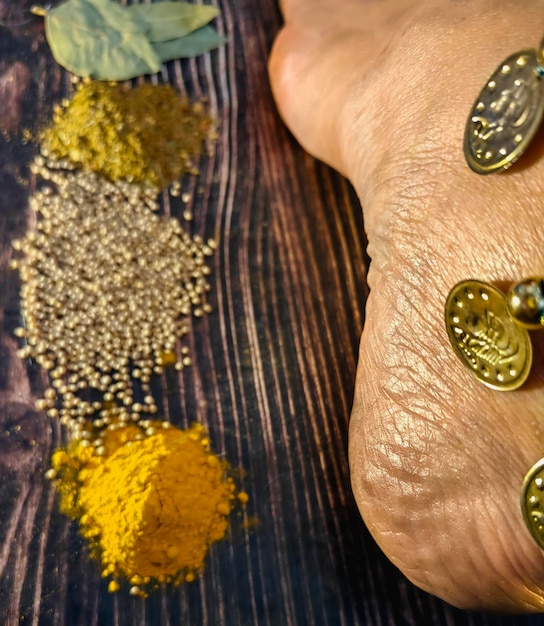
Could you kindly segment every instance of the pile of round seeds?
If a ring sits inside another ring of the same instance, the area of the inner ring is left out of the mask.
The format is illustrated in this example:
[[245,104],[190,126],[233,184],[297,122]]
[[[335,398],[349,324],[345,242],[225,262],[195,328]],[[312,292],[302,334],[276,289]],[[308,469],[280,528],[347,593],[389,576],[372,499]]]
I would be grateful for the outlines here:
[[92,172],[70,169],[69,163],[39,156],[32,169],[45,181],[30,202],[38,215],[37,227],[13,245],[21,254],[11,264],[20,271],[22,308],[25,327],[16,329],[16,334],[27,342],[19,351],[21,358],[31,357],[49,371],[52,384],[37,405],[70,427],[73,436],[101,445],[95,429],[120,427],[130,421],[137,421],[158,411],[149,385],[152,375],[161,373],[164,366],[171,363],[179,370],[191,363],[186,349],[177,350],[177,339],[188,332],[187,315],[201,316],[211,310],[205,296],[208,290],[206,257],[213,254],[214,242],[188,236],[176,220],[158,216],[158,188],[108,181]]

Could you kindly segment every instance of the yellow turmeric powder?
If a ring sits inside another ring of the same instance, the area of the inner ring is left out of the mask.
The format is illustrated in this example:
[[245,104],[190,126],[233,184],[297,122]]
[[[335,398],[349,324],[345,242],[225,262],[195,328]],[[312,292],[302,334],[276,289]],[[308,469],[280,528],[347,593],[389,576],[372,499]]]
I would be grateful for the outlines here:
[[[94,448],[76,441],[68,450],[55,452],[52,462],[57,488],[61,496],[61,510],[69,516],[79,519],[82,535],[90,541],[102,562],[104,576],[127,578],[133,586],[130,593],[145,595],[140,586],[168,582],[175,584],[193,580],[202,569],[210,545],[223,538],[228,528],[228,517],[236,501],[246,504],[247,496],[244,492],[237,493],[234,481],[228,476],[229,464],[211,452],[206,431],[199,423],[184,431],[156,421],[151,426],[151,435],[143,436],[139,426],[128,426],[107,432],[104,437],[105,454],[99,457]],[[108,588],[112,591],[119,590],[118,582],[114,579]]]
[[60,159],[68,159],[73,165],[94,171],[112,181],[122,180],[165,188],[186,172],[195,173],[194,159],[201,153],[203,140],[212,135],[212,121],[201,103],[193,103],[182,97],[169,85],[142,84],[131,90],[120,84],[97,82],[80,82],[72,98],[56,108],[52,123],[41,135],[42,153],[51,154]]

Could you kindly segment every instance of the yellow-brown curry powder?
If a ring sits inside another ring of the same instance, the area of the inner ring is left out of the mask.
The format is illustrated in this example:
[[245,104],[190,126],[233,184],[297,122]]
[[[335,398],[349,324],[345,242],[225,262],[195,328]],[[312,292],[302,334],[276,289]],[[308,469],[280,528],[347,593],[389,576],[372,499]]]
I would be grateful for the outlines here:
[[186,173],[196,173],[194,161],[202,151],[203,141],[214,136],[213,122],[201,103],[193,103],[182,97],[169,85],[142,84],[132,90],[116,83],[83,82],[78,85],[72,98],[56,108],[52,123],[41,135],[42,152],[70,161],[79,167],[92,170],[113,181],[122,180],[166,187]]
[[[228,476],[229,464],[210,451],[207,434],[204,428],[197,424],[184,431],[171,427],[162,429],[157,422],[156,434],[138,439],[137,426],[107,431],[105,444],[109,453],[98,457],[89,447],[82,451],[77,447],[53,457],[53,466],[57,473],[57,484],[63,500],[69,495],[68,501],[60,504],[66,513],[79,519],[83,536],[98,548],[105,576],[126,577],[134,584],[191,581],[202,569],[210,545],[223,538],[228,528],[228,517],[236,500],[245,504],[248,496],[242,492],[237,494],[234,480]],[[70,468],[82,460],[76,482]],[[76,499],[65,484],[64,474],[77,494]],[[139,586],[132,589],[139,595]]]

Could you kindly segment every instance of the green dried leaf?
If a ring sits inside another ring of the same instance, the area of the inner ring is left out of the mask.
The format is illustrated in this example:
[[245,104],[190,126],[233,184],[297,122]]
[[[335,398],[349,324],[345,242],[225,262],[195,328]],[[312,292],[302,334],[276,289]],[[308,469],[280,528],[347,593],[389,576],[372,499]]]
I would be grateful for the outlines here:
[[68,0],[47,13],[45,17],[46,35],[54,57],[60,65],[80,76],[88,76],[102,80],[125,80],[144,74],[159,72],[161,65],[160,57],[146,38],[145,27],[128,12],[125,7],[109,0]]
[[146,30],[147,39],[153,43],[167,41],[185,36],[206,25],[219,14],[219,10],[212,6],[180,2],[163,1],[153,4],[135,4],[127,7],[127,10],[135,20],[139,20]]
[[184,58],[191,58],[203,54],[224,44],[227,40],[220,35],[210,26],[205,26],[186,36],[160,43],[154,43],[153,47],[163,62],[175,59]]

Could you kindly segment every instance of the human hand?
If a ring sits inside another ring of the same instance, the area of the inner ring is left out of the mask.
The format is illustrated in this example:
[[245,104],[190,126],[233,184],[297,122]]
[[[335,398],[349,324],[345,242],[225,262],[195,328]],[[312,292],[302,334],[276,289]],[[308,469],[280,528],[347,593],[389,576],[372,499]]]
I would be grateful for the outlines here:
[[535,2],[427,0],[283,0],[286,25],[276,40],[270,62],[271,82],[281,115],[305,149],[349,177],[361,199],[372,262],[368,277],[370,288],[350,430],[350,464],[354,494],[368,527],[388,557],[417,585],[459,607],[514,611],[544,611],[544,555],[525,528],[518,501],[524,474],[544,453],[544,342],[535,335],[535,365],[523,389],[508,393],[493,391],[471,379],[456,360],[445,332],[443,306],[450,287],[469,277],[504,284],[544,273],[544,161],[539,140],[510,172],[481,178],[468,169],[462,153],[463,128],[472,105],[485,81],[504,58],[519,50],[537,46],[544,32],[544,10]]

